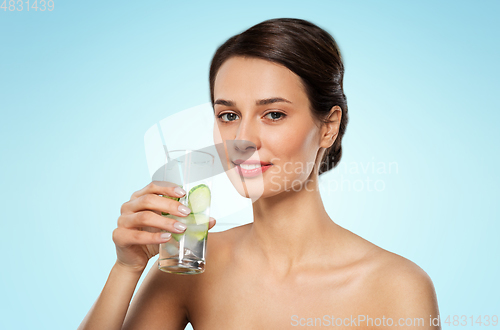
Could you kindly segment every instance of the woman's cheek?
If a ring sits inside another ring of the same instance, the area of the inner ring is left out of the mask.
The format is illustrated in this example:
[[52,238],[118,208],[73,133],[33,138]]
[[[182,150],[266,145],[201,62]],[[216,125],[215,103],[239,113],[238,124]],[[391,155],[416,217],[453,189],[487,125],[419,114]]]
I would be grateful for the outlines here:
[[277,174],[281,173],[281,167],[277,164],[275,163],[276,159],[273,160],[275,161],[271,160],[271,164],[272,162],[273,164],[269,170],[269,172],[273,174]]

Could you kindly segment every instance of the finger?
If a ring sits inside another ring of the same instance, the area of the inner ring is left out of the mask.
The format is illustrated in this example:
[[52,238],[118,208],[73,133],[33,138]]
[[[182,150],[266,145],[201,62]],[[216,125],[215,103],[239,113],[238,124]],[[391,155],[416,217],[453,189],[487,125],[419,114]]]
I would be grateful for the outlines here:
[[210,217],[209,220],[209,230],[216,224],[216,220],[212,217]]
[[117,227],[113,232],[112,237],[114,242],[117,247],[127,247],[133,245],[137,245],[160,244],[169,241],[171,238],[171,234],[162,232],[152,233],[133,229],[129,229],[122,227]]
[[146,210],[169,213],[176,216],[187,216],[191,211],[188,207],[177,201],[172,199],[163,197],[155,194],[147,194],[141,196],[126,203],[122,207],[121,214],[128,214]]
[[118,222],[118,227],[123,227],[129,229],[147,227],[151,227],[160,229],[175,233],[182,233],[186,230],[187,226],[183,223],[174,219],[168,217],[162,216],[150,211],[143,211],[139,212],[125,215],[119,217]]
[[172,197],[180,197],[184,196],[186,192],[181,188],[177,185],[173,183],[165,181],[153,181],[142,189],[133,193],[131,197],[131,200],[135,199],[139,197],[147,194],[151,194],[166,195]]

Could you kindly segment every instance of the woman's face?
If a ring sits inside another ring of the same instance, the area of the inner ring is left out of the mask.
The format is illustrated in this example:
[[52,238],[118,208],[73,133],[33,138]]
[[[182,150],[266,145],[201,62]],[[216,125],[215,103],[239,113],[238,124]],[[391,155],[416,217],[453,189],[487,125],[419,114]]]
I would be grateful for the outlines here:
[[[255,200],[261,197],[270,197],[286,190],[298,190],[304,188],[304,184],[311,175],[319,149],[330,145],[324,136],[324,130],[319,128],[310,111],[310,104],[299,77],[286,67],[262,59],[238,57],[232,57],[223,63],[216,76],[214,87],[214,110],[215,116],[214,141],[220,142],[224,141],[226,157],[230,169],[227,173],[231,181],[241,195]],[[256,165],[245,165],[253,162],[261,163]],[[241,165],[234,164],[242,161],[246,162]]]

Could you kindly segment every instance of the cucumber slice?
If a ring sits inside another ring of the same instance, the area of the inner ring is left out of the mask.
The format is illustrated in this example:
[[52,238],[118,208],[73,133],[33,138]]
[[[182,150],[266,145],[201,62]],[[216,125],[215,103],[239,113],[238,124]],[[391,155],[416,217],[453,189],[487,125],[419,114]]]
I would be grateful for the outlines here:
[[177,241],[179,242],[183,235],[185,235],[191,226],[196,225],[196,219],[194,214],[192,213],[189,214],[189,215],[185,217],[181,217],[175,216],[173,217],[177,220],[180,221],[185,224],[189,226],[188,227],[185,232],[176,234],[174,233],[172,233],[172,237]]
[[196,232],[192,232],[186,235],[190,236],[194,238],[198,241],[200,241],[207,237],[208,232],[206,231],[194,231]]
[[180,198],[178,196],[177,198],[175,197],[164,195],[161,196],[167,198],[172,199],[178,201],[179,201]]
[[183,232],[182,234],[176,234],[172,233],[171,236],[172,234],[172,238],[173,238],[178,242],[179,242],[183,234],[184,236]]
[[208,231],[208,222],[206,222],[205,225],[188,225],[188,227],[184,233],[176,234],[172,233],[172,237],[177,241],[179,242],[183,235],[187,236],[187,238],[194,239],[194,241],[199,241],[207,237]]
[[196,223],[195,221],[195,217],[193,213],[188,214],[190,215],[184,216],[173,216],[174,219],[183,223],[187,225],[192,225]]
[[211,198],[211,194],[210,190],[208,186],[204,184],[201,184],[194,187],[189,191],[188,202],[188,206],[194,214],[199,213],[205,211],[210,204]]
[[209,222],[209,216],[203,213],[196,213],[192,215],[194,215],[195,223],[198,225],[204,224]]
[[[188,225],[188,229],[183,233],[176,234],[172,233],[172,238],[179,242],[184,235],[188,236],[196,241],[200,241],[207,238],[209,217],[203,213],[208,207],[210,205],[211,197],[211,193],[209,187],[203,183],[192,188],[187,195],[188,195],[188,207],[191,209],[192,213],[185,217],[181,217],[173,216],[173,218]],[[178,201],[181,199],[168,196],[162,196],[164,197],[173,199]],[[162,212],[163,216],[170,214]]]

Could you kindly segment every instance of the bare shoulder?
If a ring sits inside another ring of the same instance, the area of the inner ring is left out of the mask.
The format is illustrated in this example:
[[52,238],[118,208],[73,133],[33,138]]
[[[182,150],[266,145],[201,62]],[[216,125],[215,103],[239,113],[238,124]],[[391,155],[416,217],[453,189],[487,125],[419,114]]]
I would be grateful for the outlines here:
[[424,317],[428,319],[430,314],[435,316],[439,313],[435,290],[432,280],[426,272],[415,263],[408,259],[384,249],[345,229],[342,234],[346,242],[346,250],[350,251],[349,259],[358,261],[358,273],[362,274],[358,288],[369,308],[373,314],[386,315],[416,317]]
[[423,316],[436,315],[439,313],[435,289],[432,281],[428,274],[420,267],[410,260],[401,256],[378,247],[372,256],[373,260],[371,276],[367,280],[367,285],[369,298],[377,302],[381,312],[390,312],[396,316],[422,317]]

